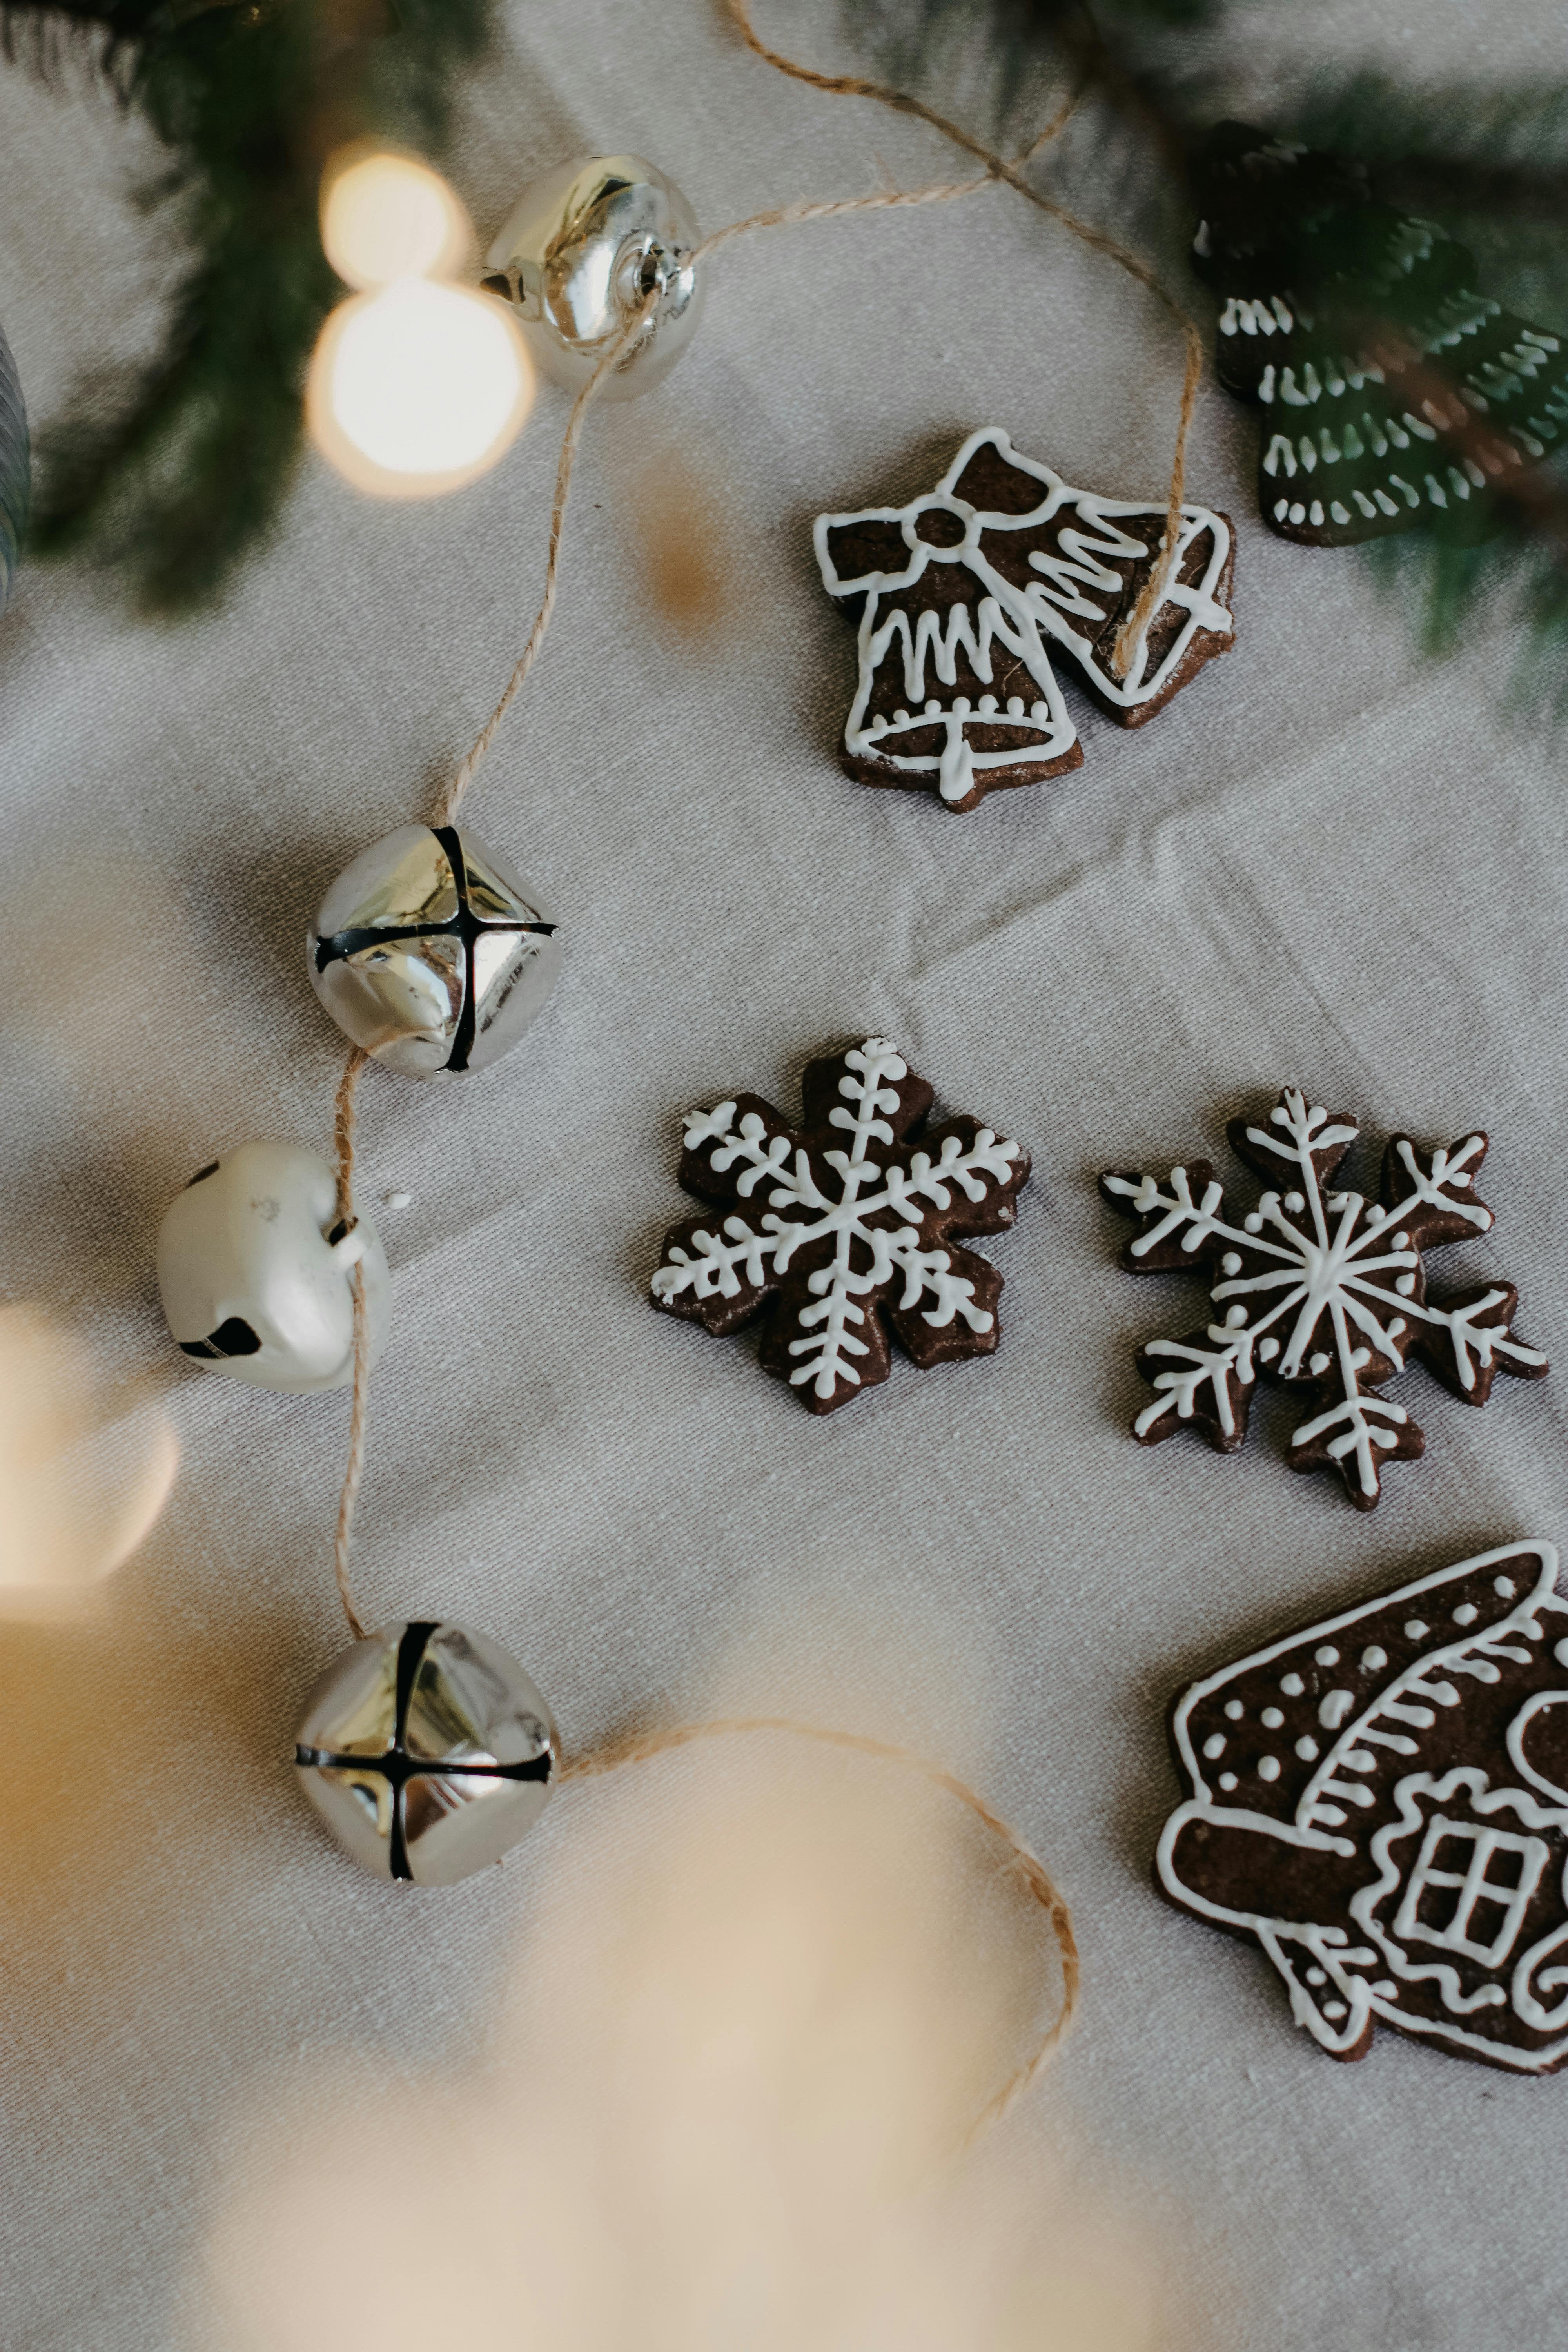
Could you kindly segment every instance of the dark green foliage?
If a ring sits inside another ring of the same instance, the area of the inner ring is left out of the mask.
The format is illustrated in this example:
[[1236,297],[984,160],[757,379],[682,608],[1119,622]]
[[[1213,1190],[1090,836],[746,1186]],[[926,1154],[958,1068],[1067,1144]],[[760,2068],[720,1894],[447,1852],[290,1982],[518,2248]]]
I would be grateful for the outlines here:
[[438,144],[452,68],[482,47],[488,0],[398,0],[395,22],[367,35],[363,16],[319,0],[100,0],[59,6],[8,6],[2,16],[8,45],[48,72],[78,44],[90,39],[94,64],[124,102],[142,111],[169,152],[169,168],[142,196],[191,247],[194,267],[173,299],[163,348],[130,389],[89,383],[76,414],[40,436],[41,489],[30,544],[46,555],[86,547],[124,571],[145,607],[173,613],[208,602],[273,520],[300,442],[303,374],[321,324],[341,290],[321,252],[316,205],[321,163],[342,141],[372,130]]

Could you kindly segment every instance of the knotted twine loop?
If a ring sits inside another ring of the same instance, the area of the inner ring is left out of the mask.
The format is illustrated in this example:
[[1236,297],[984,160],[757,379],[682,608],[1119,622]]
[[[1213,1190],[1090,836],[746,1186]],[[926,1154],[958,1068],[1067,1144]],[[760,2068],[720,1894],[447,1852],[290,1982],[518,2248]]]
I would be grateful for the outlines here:
[[1069,1907],[1041,1863],[1014,1829],[968,1784],[916,1751],[866,1737],[775,1717],[718,1718],[632,1736],[562,1764],[562,1783],[598,1778],[709,1739],[768,1732],[785,1735],[884,1761],[919,1774],[969,1810],[1006,1851],[1008,1869],[1047,1918],[1062,1969],[1062,1994],[1057,2013],[1019,2065],[973,2118],[960,2145],[964,2150],[1004,2116],[1040,2074],[1062,2043],[1079,2006],[1081,1969]]

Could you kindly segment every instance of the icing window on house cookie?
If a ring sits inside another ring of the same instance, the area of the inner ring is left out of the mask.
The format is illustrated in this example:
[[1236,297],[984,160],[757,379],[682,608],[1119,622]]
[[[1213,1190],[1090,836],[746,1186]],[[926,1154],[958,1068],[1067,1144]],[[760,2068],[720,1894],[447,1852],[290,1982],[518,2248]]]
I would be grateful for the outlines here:
[[1482,1827],[1434,1814],[1391,1929],[1396,1938],[1418,1940],[1465,1954],[1487,1967],[1497,1967],[1510,1950],[1550,1855],[1543,1841],[1491,1826]]
[[[1536,2074],[1568,2065],[1568,1686],[1555,1635],[1568,1615],[1568,1582],[1549,1543],[1501,1547],[1294,1633],[1190,1686],[1173,1710],[1171,1741],[1188,1795],[1167,1822],[1155,1861],[1158,1885],[1184,1911],[1256,1940],[1285,1981],[1296,2020],[1334,2057],[1363,2056],[1379,2021],[1499,2067]],[[1249,1728],[1288,1679],[1297,1685],[1266,1752]],[[1224,1722],[1226,1773],[1213,1776],[1212,1744]]]

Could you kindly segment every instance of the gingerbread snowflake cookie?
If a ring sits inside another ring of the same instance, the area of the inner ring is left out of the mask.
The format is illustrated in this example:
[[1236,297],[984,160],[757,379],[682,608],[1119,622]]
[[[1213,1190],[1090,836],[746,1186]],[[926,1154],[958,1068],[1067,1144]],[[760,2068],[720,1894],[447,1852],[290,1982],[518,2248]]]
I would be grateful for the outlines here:
[[1460,2054],[1522,2073],[1551,2073],[1568,2056],[1568,1604],[1554,1548],[1545,1543],[1503,1546],[1287,1636],[1189,1687],[1172,1710],[1171,1746],[1188,1796],[1168,1821],[1156,1851],[1156,1884],[1171,1901],[1214,1926],[1258,1943],[1287,1982],[1295,2019],[1334,2057],[1363,2057],[1379,2021]]
[[1202,1330],[1146,1343],[1137,1361],[1156,1396],[1134,1419],[1133,1434],[1152,1445],[1187,1425],[1227,1454],[1242,1446],[1258,1374],[1308,1390],[1308,1412],[1292,1433],[1288,1463],[1295,1470],[1338,1469],[1352,1504],[1370,1511],[1380,1499],[1382,1463],[1420,1457],[1425,1435],[1405,1408],[1379,1392],[1415,1351],[1461,1401],[1485,1405],[1497,1372],[1538,1379],[1549,1370],[1545,1357],[1512,1335],[1517,1290],[1506,1282],[1474,1283],[1439,1298],[1427,1297],[1425,1252],[1489,1232],[1494,1219],[1472,1189],[1489,1141],[1477,1132],[1443,1150],[1394,1135],[1384,1152],[1379,1203],[1331,1182],[1360,1129],[1347,1114],[1330,1114],[1288,1087],[1263,1126],[1236,1118],[1227,1130],[1235,1152],[1268,1184],[1254,1210],[1231,1217],[1213,1166],[1205,1160],[1173,1168],[1165,1179],[1128,1171],[1108,1171],[1100,1186],[1111,1205],[1139,1223],[1121,1261],[1132,1272],[1198,1271],[1210,1282],[1215,1316]]
[[1176,564],[1123,678],[1115,674],[1111,648],[1163,551],[1164,509],[1076,490],[1048,467],[1016,454],[1005,432],[990,426],[971,435],[935,488],[905,507],[817,517],[814,540],[826,589],[858,623],[858,681],[840,754],[849,774],[868,783],[934,790],[951,809],[970,810],[989,792],[1051,778],[1081,764],[1083,753],[1051,665],[1051,647],[1066,655],[1101,706],[1125,727],[1140,726],[1234,638],[1229,604],[1235,547],[1228,518],[1196,506],[1183,508]]
[[889,1328],[919,1367],[991,1353],[997,1346],[1001,1274],[957,1241],[1009,1228],[1031,1165],[1026,1150],[971,1118],[957,1117],[925,1133],[933,1092],[887,1040],[875,1038],[808,1065],[803,1077],[804,1118],[796,1128],[760,1097],[743,1095],[687,1116],[679,1179],[686,1189],[724,1213],[696,1217],[670,1230],[651,1287],[654,1306],[725,1336],[766,1310],[760,1361],[820,1415],[889,1375]]

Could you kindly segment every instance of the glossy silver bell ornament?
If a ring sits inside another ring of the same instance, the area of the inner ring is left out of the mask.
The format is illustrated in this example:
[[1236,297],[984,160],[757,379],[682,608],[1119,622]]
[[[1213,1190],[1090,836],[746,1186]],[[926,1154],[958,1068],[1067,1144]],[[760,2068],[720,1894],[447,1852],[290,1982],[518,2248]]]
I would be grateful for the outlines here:
[[692,336],[703,299],[706,279],[689,259],[700,238],[691,209],[679,188],[654,166],[637,155],[580,157],[543,175],[525,191],[487,253],[485,289],[514,302],[531,354],[545,375],[575,394],[587,382],[608,343],[657,287],[659,296],[643,330],[596,396],[609,401],[630,398],[658,383],[674,366]]
[[427,1885],[448,1885],[502,1858],[536,1822],[549,1799],[558,1769],[559,1737],[548,1707],[527,1672],[498,1643],[454,1622],[413,1622],[395,1624],[353,1644],[323,1676],[310,1698],[297,1733],[296,1769],[305,1794],[347,1854],[377,1876]]
[[381,1241],[363,1214],[348,1228],[340,1221],[336,1179],[331,1167],[312,1151],[286,1143],[257,1142],[233,1149],[194,1176],[165,1213],[157,1240],[157,1272],[163,1309],[174,1339],[192,1360],[250,1384],[286,1392],[304,1392],[349,1385],[353,1378],[353,1271],[363,1268],[369,1356],[374,1362],[384,1341],[390,1306],[390,1281]]
[[329,888],[308,934],[308,969],[318,997],[349,1038],[386,1066],[415,1077],[485,1067],[519,1041],[547,1002],[559,970],[562,950],[559,928],[538,906],[533,891],[472,833],[409,823],[361,853]]

